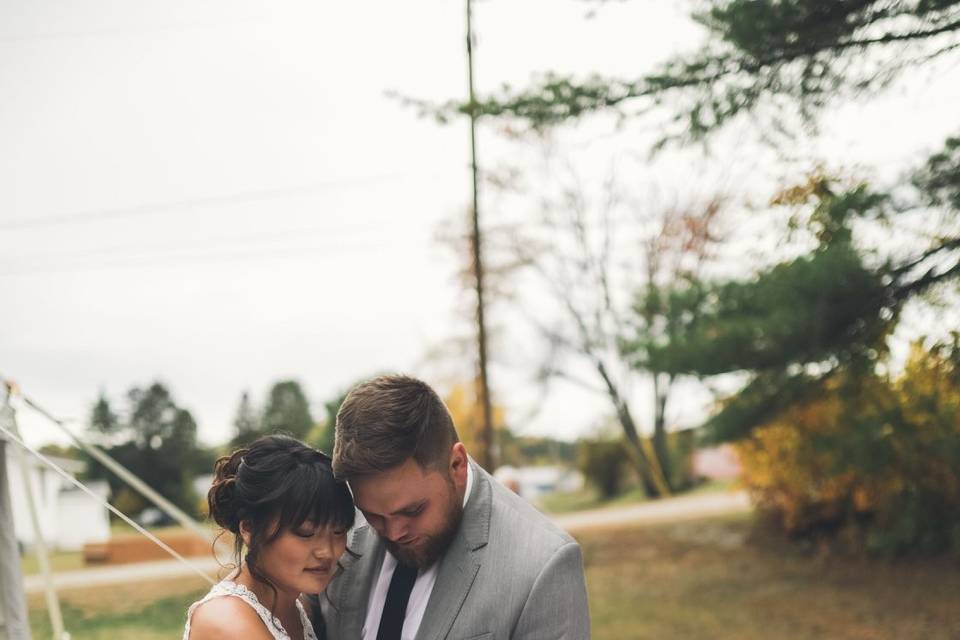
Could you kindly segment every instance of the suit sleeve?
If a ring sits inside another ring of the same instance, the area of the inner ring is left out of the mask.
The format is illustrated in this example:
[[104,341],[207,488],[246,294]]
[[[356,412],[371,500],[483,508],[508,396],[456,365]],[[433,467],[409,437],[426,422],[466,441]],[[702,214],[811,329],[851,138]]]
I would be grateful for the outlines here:
[[588,640],[590,636],[590,622],[586,588],[580,546],[575,542],[569,542],[559,548],[544,566],[535,582],[511,636],[511,640]]

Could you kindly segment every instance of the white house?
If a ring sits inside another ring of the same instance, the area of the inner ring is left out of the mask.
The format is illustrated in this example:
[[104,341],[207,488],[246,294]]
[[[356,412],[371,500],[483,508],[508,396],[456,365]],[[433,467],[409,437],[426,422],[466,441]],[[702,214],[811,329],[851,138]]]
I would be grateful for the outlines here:
[[205,499],[213,483],[214,475],[212,474],[202,474],[195,477],[192,482],[193,488],[197,496],[203,499]]
[[[64,550],[80,550],[86,542],[106,542],[110,535],[108,510],[26,451],[22,455],[28,471],[29,481],[33,491],[44,539],[49,547]],[[27,548],[33,544],[35,537],[21,470],[14,449],[17,445],[9,442],[4,446],[15,534],[19,542]],[[52,456],[45,456],[61,468],[75,476],[86,468],[83,462]],[[83,483],[105,501],[110,493],[107,481],[98,480]]]

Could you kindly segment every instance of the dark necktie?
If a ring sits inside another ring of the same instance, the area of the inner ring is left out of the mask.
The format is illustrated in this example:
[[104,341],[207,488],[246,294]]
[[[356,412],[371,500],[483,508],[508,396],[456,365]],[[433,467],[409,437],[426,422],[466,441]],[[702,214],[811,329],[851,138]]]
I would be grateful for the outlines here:
[[387,594],[377,635],[377,640],[400,640],[407,604],[418,573],[417,568],[410,568],[398,563],[393,573]]

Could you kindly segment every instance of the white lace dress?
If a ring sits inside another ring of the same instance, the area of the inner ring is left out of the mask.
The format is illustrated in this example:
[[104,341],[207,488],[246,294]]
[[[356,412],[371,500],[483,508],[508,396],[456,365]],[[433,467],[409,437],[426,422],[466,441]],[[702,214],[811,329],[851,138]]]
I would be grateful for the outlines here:
[[[188,610],[183,640],[189,640],[192,616],[197,607],[201,604],[217,597],[236,597],[242,600],[254,609],[272,636],[276,640],[291,640],[290,636],[268,609],[260,603],[255,594],[246,587],[231,580],[223,580],[212,587],[210,591],[200,600],[192,604]],[[299,598],[295,603],[303,626],[304,640],[317,640],[308,616]]]

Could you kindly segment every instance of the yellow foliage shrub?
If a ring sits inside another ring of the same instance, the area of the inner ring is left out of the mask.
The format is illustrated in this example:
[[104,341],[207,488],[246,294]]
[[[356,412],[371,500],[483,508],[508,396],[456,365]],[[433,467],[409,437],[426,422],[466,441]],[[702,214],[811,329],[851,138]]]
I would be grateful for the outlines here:
[[743,466],[743,479],[759,508],[774,518],[787,533],[796,536],[839,536],[871,551],[895,554],[960,548],[960,373],[954,348],[941,346],[926,350],[917,343],[902,374],[895,378],[877,375],[837,377],[827,384],[818,398],[785,411],[736,446]]

